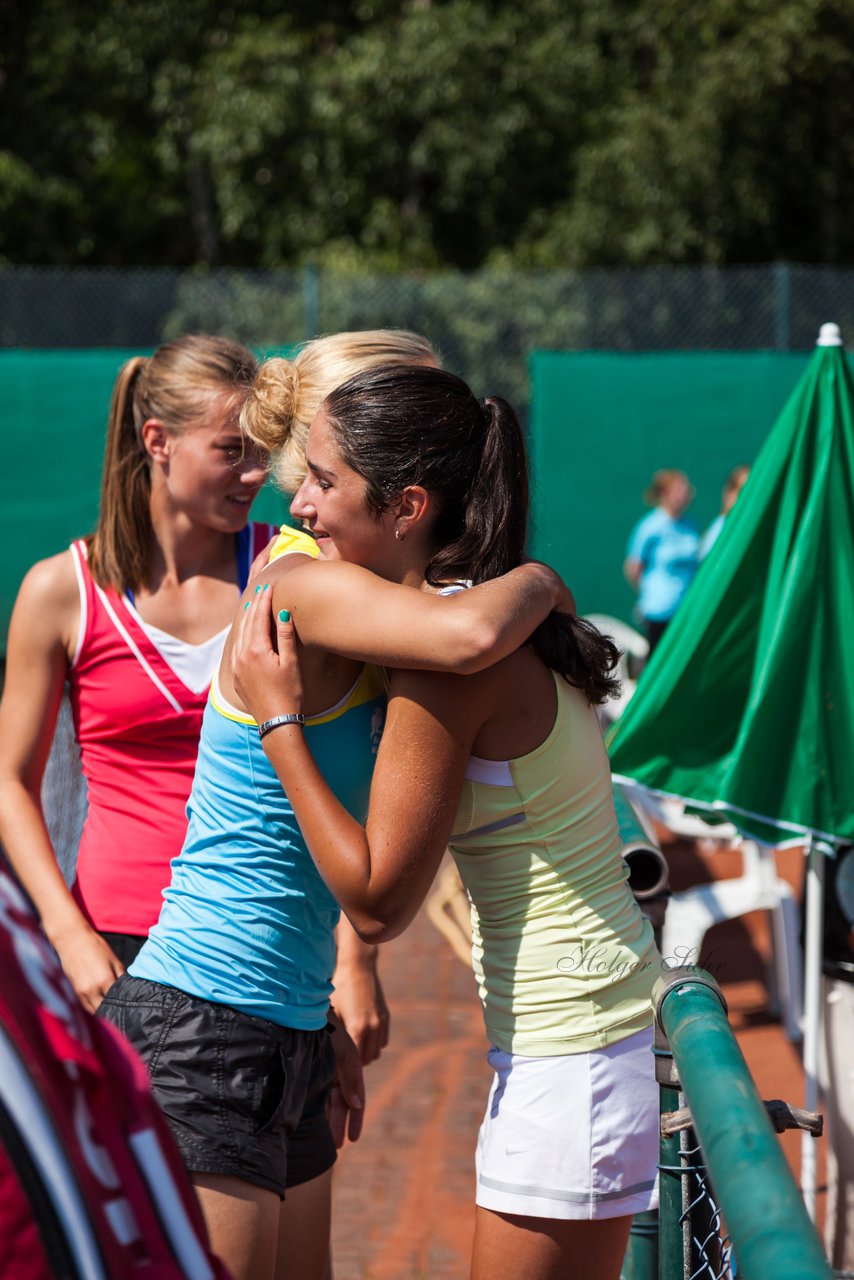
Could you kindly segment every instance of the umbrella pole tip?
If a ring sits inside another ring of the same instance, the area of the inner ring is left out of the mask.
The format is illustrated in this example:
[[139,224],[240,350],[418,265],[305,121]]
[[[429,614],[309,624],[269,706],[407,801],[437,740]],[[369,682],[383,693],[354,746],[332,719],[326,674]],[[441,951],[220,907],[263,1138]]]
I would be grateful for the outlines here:
[[816,346],[842,346],[843,342],[840,328],[837,324],[830,322],[821,325],[818,336]]

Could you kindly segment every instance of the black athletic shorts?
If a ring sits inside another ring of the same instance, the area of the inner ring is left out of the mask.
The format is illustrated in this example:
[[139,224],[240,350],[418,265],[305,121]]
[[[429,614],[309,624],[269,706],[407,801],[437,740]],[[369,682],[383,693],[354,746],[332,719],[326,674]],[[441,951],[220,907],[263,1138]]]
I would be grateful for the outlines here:
[[123,933],[106,932],[102,931],[100,935],[108,944],[113,952],[125,968],[129,967],[133,962],[147,939],[146,935],[135,935]]
[[230,1175],[285,1195],[285,1189],[312,1180],[331,1168],[337,1155],[325,1108],[334,1073],[334,1055],[328,1030],[306,1031],[291,1029],[192,996],[169,986],[122,974],[108,992],[97,1012],[122,1031],[146,1063],[155,1098],[167,1118],[188,1171]]

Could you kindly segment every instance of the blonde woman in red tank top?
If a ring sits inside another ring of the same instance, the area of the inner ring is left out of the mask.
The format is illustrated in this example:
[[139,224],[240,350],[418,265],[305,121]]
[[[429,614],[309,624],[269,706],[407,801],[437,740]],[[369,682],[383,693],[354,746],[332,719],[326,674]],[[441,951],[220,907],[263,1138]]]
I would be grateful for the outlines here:
[[[270,526],[249,526],[250,505],[267,476],[268,457],[242,435],[238,418],[258,366],[250,351],[223,338],[195,335],[169,342],[150,357],[131,358],[117,376],[109,417],[98,523],[92,536],[33,566],[22,584],[10,624],[5,691],[0,716],[0,834],[9,859],[38,910],[44,928],[80,998],[91,1011],[139,947],[157,917],[171,859],[179,852],[186,827],[184,808],[190,788],[207,688],[250,563],[272,536]],[[89,794],[74,889],[67,887],[45,825],[39,789],[66,683]]]
[[[190,334],[124,364],[116,380],[108,423],[98,524],[93,535],[31,568],[21,587],[9,631],[6,685],[0,713],[0,835],[9,859],[32,900],[75,990],[90,1011],[97,1008],[105,992],[136,954],[158,916],[171,861],[181,849],[203,710],[235,606],[254,562],[276,532],[270,525],[249,523],[250,505],[269,473],[269,450],[243,433],[239,419],[258,370],[252,352],[224,338]],[[66,686],[88,791],[88,809],[77,854],[76,881],[69,889],[46,826],[41,786]],[[376,970],[375,949],[362,945],[346,924],[339,931],[339,967],[336,978],[343,1020],[355,1037],[363,1063],[377,1057],[388,1037],[388,1014]],[[319,352],[307,390],[318,402],[338,377],[340,356]],[[402,345],[396,335],[372,335],[357,347],[361,358],[380,349],[390,358]],[[325,376],[328,385],[320,393],[314,384]],[[409,344],[399,354],[413,358]]]

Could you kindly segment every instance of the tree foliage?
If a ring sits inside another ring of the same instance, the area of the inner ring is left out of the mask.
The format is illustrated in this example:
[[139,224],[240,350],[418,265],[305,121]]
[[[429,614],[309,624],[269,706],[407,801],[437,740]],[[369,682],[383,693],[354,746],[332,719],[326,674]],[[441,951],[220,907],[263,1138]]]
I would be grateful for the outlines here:
[[316,263],[357,271],[481,266],[572,267],[613,264],[710,263],[790,260],[840,262],[854,258],[854,225],[847,216],[854,190],[854,8],[843,0],[707,0],[700,6],[677,0],[312,0],[108,0],[0,0],[2,78],[0,88],[0,261],[23,263],[277,266]]

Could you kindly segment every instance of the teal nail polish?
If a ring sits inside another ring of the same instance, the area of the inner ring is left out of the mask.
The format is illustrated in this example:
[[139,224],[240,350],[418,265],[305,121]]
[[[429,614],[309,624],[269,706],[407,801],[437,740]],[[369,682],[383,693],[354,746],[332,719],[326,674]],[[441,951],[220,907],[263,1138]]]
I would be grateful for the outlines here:
[[290,621],[290,612],[286,609],[282,609],[279,613],[279,620],[284,623]]
[[244,605],[244,611],[248,609],[250,605],[250,601],[246,601]]
[[269,588],[269,583],[265,583],[263,589],[265,591],[267,591]]
[[261,585],[259,584],[255,589],[255,594],[257,595],[261,590]]

